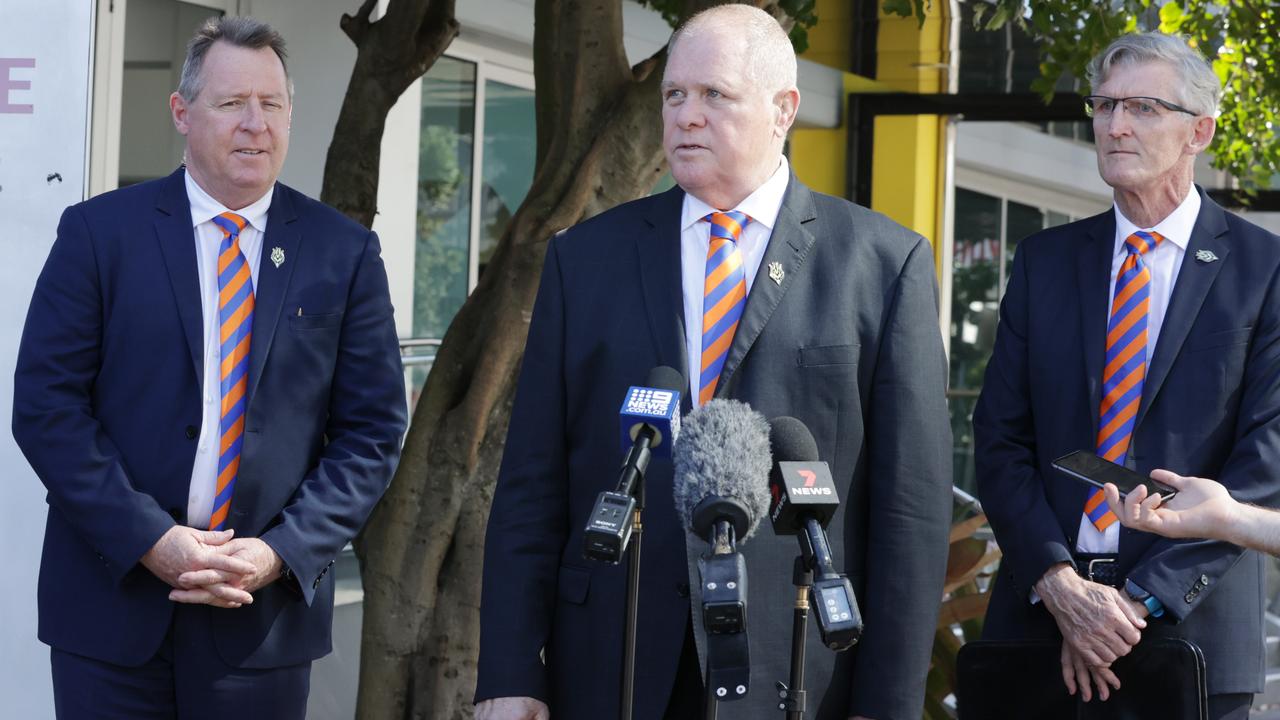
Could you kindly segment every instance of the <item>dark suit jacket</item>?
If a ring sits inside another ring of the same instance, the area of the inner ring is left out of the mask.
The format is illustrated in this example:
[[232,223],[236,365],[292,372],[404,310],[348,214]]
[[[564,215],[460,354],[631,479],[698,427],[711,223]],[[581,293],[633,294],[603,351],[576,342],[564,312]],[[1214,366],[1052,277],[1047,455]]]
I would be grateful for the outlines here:
[[[201,418],[203,359],[201,301],[190,211],[181,170],[166,178],[105,194],[66,209],[32,300],[16,363],[13,436],[48,490],[49,510],[39,584],[39,638],[59,649],[123,665],[138,665],[154,655],[168,628],[172,610],[167,586],[138,563],[143,554],[176,522],[183,522]],[[242,461],[227,523],[241,537],[259,536],[274,548],[297,577],[296,589],[278,581],[256,592],[254,604],[231,610],[211,610],[220,655],[233,666],[270,667],[309,661],[329,652],[333,593],[332,560],[360,527],[391,477],[405,423],[403,377],[384,268],[376,236],[328,207],[277,183],[270,210],[256,292]],[[278,246],[286,258],[278,268],[267,256]]]
[[[883,217],[840,199],[814,193],[792,178],[723,371],[717,395],[746,401],[767,418],[794,415],[813,431],[822,459],[830,463],[843,504],[829,529],[837,564],[852,578],[867,626],[860,646],[837,657],[810,632],[807,671],[810,717],[846,718],[853,710],[881,720],[919,718],[943,579],[951,504],[950,435],[944,399],[945,368],[936,315],[936,289],[930,243]],[[668,364],[688,376],[681,290],[679,223],[683,192],[678,188],[607,211],[550,241],[487,534],[477,701],[500,696],[533,696],[549,701],[553,718],[617,718],[626,569],[583,560],[582,530],[599,491],[615,487],[620,455],[615,417],[628,385],[643,383],[651,367]],[[671,461],[655,458],[646,479],[637,661],[636,718],[658,719],[668,701],[690,612],[685,535],[673,510]],[[767,526],[740,548],[748,563],[752,690],[746,699],[723,705],[722,717],[771,719],[777,717],[775,681],[788,679],[795,538],[774,536]],[[766,273],[770,263],[781,263],[786,277],[777,284]]]
[[[1112,210],[1100,215],[1033,235],[1019,244],[1003,302],[995,346],[974,417],[978,490],[1004,555],[988,611],[985,638],[1057,637],[1056,626],[1043,606],[1028,603],[1031,588],[1049,567],[1072,557],[1088,487],[1052,470],[1050,461],[1068,452],[1095,447],[1115,228]],[[1202,204],[1148,369],[1133,436],[1131,458],[1142,475],[1157,467],[1221,480],[1238,500],[1271,506],[1280,501],[1276,469],[1280,464],[1280,238],[1226,212],[1201,192]],[[1145,633],[1184,636],[1204,649],[1210,693],[1256,692],[1262,690],[1262,564],[1258,554],[1221,542],[1170,540],[1122,528],[1119,561],[1124,574],[1157,597],[1166,608],[1165,619],[1150,619]],[[1195,257],[1203,249],[1218,258],[1208,263]]]

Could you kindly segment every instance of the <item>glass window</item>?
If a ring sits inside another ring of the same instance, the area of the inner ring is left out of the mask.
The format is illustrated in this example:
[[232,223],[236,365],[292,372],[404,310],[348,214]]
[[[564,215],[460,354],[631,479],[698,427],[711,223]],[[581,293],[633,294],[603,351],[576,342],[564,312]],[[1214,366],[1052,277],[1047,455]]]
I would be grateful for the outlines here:
[[1041,209],[1009,200],[1006,206],[1005,279],[1011,269],[1017,243],[1022,239],[1048,226],[1046,222],[1048,212]]
[[476,64],[441,56],[423,78],[416,235],[413,328],[415,337],[441,338],[450,321],[465,300],[468,290],[471,224],[471,186],[475,114]]
[[536,118],[531,76],[487,63],[442,55],[423,78],[419,154],[412,336],[401,340],[412,407],[416,402],[443,336],[488,263],[531,186],[536,158]]
[[477,275],[482,275],[499,240],[505,232],[515,211],[523,201],[532,181],[536,156],[534,91],[491,80],[485,82],[484,144],[481,175],[480,228]]
[[999,295],[1001,268],[1002,209],[1000,198],[958,188],[955,192],[954,241],[950,335],[950,405],[954,443],[954,463],[955,485],[973,491],[973,445],[971,417],[994,338]]
[[948,393],[954,441],[954,484],[971,493],[976,489],[973,458],[972,414],[981,388],[986,366],[993,348],[998,318],[998,307],[1019,241],[1044,228],[1064,224],[1073,219],[1068,215],[972,190],[955,188],[954,235],[950,336],[950,386]]

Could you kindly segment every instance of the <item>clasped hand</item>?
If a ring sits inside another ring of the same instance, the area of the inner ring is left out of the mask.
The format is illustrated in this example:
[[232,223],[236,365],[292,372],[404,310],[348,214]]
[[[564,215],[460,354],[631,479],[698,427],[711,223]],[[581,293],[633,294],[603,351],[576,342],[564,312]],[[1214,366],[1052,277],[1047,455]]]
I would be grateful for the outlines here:
[[156,576],[171,586],[170,600],[184,603],[207,604],[224,608],[236,608],[253,602],[252,592],[279,578],[283,562],[270,546],[258,538],[233,539],[234,531],[207,531],[176,525],[167,531],[141,559],[141,563]]
[[1146,627],[1144,606],[1131,600],[1114,588],[1083,579],[1066,563],[1050,569],[1036,585],[1037,592],[1054,618],[1063,637],[1061,661],[1064,682],[1072,696],[1079,689],[1084,700],[1090,701],[1095,687],[1100,700],[1108,700],[1111,689],[1119,689],[1121,683],[1110,667],[1115,660],[1128,653],[1141,640],[1141,630]]

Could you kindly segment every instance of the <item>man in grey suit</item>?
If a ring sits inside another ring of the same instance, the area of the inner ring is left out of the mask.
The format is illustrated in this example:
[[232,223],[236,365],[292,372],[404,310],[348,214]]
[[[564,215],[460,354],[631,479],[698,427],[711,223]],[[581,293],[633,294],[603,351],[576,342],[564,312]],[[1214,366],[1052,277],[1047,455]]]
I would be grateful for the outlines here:
[[[838,656],[822,647],[811,622],[807,677],[809,718],[919,719],[944,574],[950,512],[950,434],[944,398],[945,367],[937,319],[932,251],[927,240],[864,208],[808,190],[794,177],[781,151],[799,105],[794,51],[776,20],[756,8],[729,4],[695,16],[672,37],[662,88],[665,151],[679,188],[621,206],[568,230],[550,241],[486,539],[477,707],[480,720],[618,717],[626,569],[583,560],[581,534],[596,497],[615,480],[619,458],[614,418],[628,385],[640,384],[655,365],[676,367],[688,381],[684,411],[713,397],[742,399],[766,417],[794,416],[811,428],[822,459],[830,464],[843,505],[828,527],[837,565],[851,577],[866,624],[860,645]],[[636,718],[700,718],[703,692],[691,612],[685,536],[672,505],[672,462],[657,457],[647,471],[635,694]],[[752,690],[746,698],[725,705],[721,715],[750,720],[778,717],[775,681],[787,679],[796,541],[765,531],[742,548],[748,565]]]

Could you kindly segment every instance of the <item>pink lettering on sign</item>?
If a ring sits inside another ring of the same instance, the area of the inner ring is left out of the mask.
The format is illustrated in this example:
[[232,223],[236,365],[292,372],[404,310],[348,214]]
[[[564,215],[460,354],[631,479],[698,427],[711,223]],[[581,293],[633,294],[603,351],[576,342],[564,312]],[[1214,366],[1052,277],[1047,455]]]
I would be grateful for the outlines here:
[[10,78],[11,70],[17,68],[35,68],[36,63],[34,58],[0,58],[0,114],[30,114],[34,112],[34,106],[30,104],[10,103],[10,92],[20,90],[29,90],[31,86],[31,81]]

